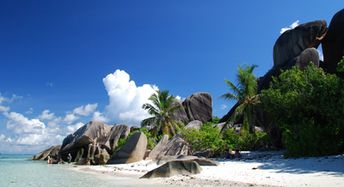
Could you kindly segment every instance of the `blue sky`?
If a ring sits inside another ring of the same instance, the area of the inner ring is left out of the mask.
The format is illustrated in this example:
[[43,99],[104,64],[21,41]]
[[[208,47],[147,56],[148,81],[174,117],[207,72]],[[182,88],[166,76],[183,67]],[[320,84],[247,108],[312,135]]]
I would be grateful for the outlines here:
[[[344,3],[338,0],[328,1],[284,1],[211,1],[100,1],[27,1],[1,0],[0,5],[0,105],[0,143],[0,152],[33,152],[50,144],[58,143],[67,134],[92,119],[102,119],[110,123],[137,123],[138,119],[144,117],[137,108],[155,86],[162,90],[168,89],[171,94],[185,98],[195,92],[204,91],[212,94],[214,102],[214,115],[222,117],[229,109],[231,103],[219,97],[228,90],[224,83],[225,79],[234,80],[238,64],[257,64],[256,75],[262,75],[272,67],[272,48],[283,27],[287,27],[298,20],[302,23],[324,18],[328,23],[332,16],[343,7]],[[10,145],[13,149],[7,150]]]

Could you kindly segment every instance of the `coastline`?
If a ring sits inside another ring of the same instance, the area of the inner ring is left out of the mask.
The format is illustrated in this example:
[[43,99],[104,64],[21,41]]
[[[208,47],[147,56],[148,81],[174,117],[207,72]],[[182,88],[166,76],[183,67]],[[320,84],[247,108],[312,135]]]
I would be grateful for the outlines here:
[[153,162],[147,160],[129,164],[93,166],[73,166],[72,169],[78,172],[86,172],[109,177],[114,176],[121,178],[128,181],[128,179],[141,185],[152,185],[163,186],[167,185],[172,186],[185,186],[189,187],[202,186],[238,186],[242,187],[249,186],[299,186],[342,186],[344,183],[344,155],[321,157],[290,159],[285,159],[278,155],[268,157],[236,160],[219,160],[219,166],[202,166],[202,172],[196,175],[184,176],[179,175],[168,178],[138,179],[144,174],[158,166]]

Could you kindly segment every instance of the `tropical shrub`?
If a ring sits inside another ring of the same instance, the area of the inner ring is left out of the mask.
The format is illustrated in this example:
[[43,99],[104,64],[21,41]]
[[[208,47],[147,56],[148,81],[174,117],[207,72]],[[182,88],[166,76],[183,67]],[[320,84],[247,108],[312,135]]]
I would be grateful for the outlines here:
[[184,140],[185,139],[191,146],[193,151],[200,151],[209,150],[213,152],[214,154],[222,151],[224,143],[221,136],[220,131],[220,130],[211,123],[207,123],[202,126],[200,130],[194,129],[184,129],[181,134]]
[[270,88],[266,90],[262,91],[261,98],[262,105],[264,109],[271,117],[274,122],[282,131],[282,141],[287,150],[286,156],[296,157],[303,156],[317,156],[341,153],[344,149],[344,88],[343,80],[334,75],[327,74],[321,69],[311,64],[305,70],[301,70],[295,67],[282,73],[279,77],[274,79]]
[[258,131],[253,134],[249,133],[245,133],[239,134],[234,131],[234,129],[227,129],[223,134],[223,140],[226,148],[233,150],[237,150],[235,149],[242,150],[251,151],[255,150],[264,149],[270,144],[270,141],[268,136],[267,133]]

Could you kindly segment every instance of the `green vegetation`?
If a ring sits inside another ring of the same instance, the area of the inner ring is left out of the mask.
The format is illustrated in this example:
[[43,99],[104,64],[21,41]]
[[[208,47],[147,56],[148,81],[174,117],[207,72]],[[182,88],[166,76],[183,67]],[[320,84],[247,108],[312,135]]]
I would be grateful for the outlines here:
[[241,67],[238,68],[237,81],[238,82],[237,86],[229,80],[225,80],[226,84],[228,85],[231,90],[232,91],[221,96],[224,98],[230,100],[236,100],[240,105],[236,108],[234,113],[227,123],[235,123],[237,119],[243,117],[243,129],[252,133],[254,132],[254,125],[255,119],[254,110],[254,106],[259,103],[259,98],[257,95],[257,80],[252,71],[258,66],[253,65],[249,66]]
[[150,131],[149,132],[147,128],[140,128],[140,131],[144,133],[146,135],[148,143],[147,141],[147,149],[153,150],[152,149],[154,148],[158,141],[158,137],[154,136]]
[[142,121],[141,124],[142,127],[150,127],[151,131],[154,136],[157,136],[161,134],[166,134],[170,136],[172,136],[176,134],[179,130],[182,125],[180,123],[173,119],[173,115],[175,111],[179,109],[180,107],[179,105],[175,105],[173,104],[175,99],[173,96],[169,95],[169,91],[157,91],[157,93],[153,94],[149,99],[152,103],[153,104],[147,103],[142,106],[143,109],[147,110],[149,114],[153,116]]
[[209,150],[214,154],[222,151],[224,143],[221,136],[220,131],[217,127],[214,127],[212,123],[207,123],[202,126],[200,130],[194,129],[193,128],[189,129],[184,129],[182,132],[182,136],[191,146],[193,151],[200,151]]
[[337,71],[340,72],[344,72],[344,56],[343,56],[341,61],[338,63],[337,67]]
[[334,75],[327,74],[321,69],[311,64],[303,71],[295,67],[282,73],[279,77],[274,79],[270,89],[262,91],[261,98],[262,105],[264,109],[271,117],[274,122],[282,131],[283,143],[287,150],[286,156],[296,157],[303,156],[318,156],[342,153],[344,149],[344,84],[343,80]]
[[221,135],[219,127],[215,127],[213,123],[205,123],[200,130],[194,129],[184,129],[182,133],[182,137],[190,144],[194,152],[199,151],[203,151],[207,150],[211,151],[212,155],[222,155],[226,154],[229,149],[233,150],[237,149],[242,150],[256,150],[264,148],[268,143],[269,139],[267,138],[267,134],[263,132],[256,132],[253,134],[246,133],[243,135],[234,131],[232,128],[227,130]]
[[253,134],[249,133],[246,133],[242,134],[236,133],[234,129],[227,129],[223,134],[223,138],[226,147],[232,150],[238,149],[239,150],[257,150],[264,149],[268,146],[270,141],[268,136],[267,133],[258,131]]

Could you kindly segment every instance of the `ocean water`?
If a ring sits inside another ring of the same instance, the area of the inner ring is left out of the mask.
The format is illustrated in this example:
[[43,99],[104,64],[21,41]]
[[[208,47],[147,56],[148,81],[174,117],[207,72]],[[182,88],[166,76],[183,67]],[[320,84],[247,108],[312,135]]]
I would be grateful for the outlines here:
[[60,187],[64,186],[69,187],[115,187],[126,186],[130,187],[143,186],[158,186],[153,184],[142,181],[138,179],[126,178],[107,175],[75,171],[69,168],[74,166],[68,164],[54,165],[49,165],[44,161],[34,161],[30,160],[31,155],[10,155],[0,154],[0,187],[26,187],[30,186],[37,187]]

